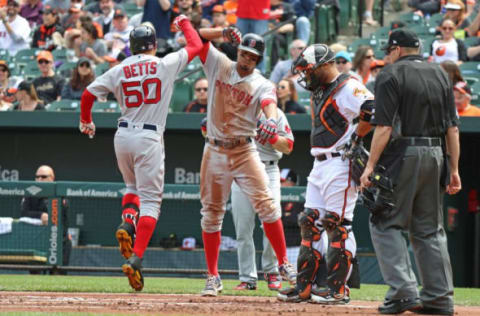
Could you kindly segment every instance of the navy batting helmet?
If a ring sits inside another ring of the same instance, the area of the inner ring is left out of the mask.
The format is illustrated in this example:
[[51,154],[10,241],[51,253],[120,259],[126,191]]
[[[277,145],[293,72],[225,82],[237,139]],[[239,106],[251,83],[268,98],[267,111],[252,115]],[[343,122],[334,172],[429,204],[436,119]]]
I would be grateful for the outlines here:
[[138,54],[145,51],[151,50],[156,48],[156,34],[154,28],[147,25],[141,25],[136,27],[131,31],[130,36],[130,49],[133,54]]
[[259,35],[252,33],[246,33],[242,38],[241,44],[239,45],[238,49],[244,50],[254,54],[261,57],[258,59],[257,64],[261,62],[263,55],[265,47],[265,42],[263,38]]
[[317,80],[313,80],[307,76],[306,77],[306,72],[312,72],[318,67],[324,64],[333,62],[335,58],[335,54],[327,45],[323,44],[314,44],[307,47],[302,51],[297,59],[293,62],[291,72],[294,74],[300,74],[298,81],[301,86],[308,90],[313,91],[318,87],[319,83]]

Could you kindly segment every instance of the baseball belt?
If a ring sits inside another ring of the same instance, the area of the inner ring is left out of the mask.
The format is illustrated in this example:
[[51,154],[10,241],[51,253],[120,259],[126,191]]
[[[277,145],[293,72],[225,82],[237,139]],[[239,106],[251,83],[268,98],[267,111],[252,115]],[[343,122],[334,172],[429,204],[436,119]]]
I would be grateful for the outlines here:
[[[157,131],[157,127],[156,125],[148,124],[143,124],[142,128],[148,130],[150,130]],[[118,127],[128,128],[129,125],[128,122],[122,121],[120,123],[119,121]]]
[[239,145],[242,145],[247,143],[251,143],[252,141],[250,137],[241,137],[233,139],[227,140],[222,140],[214,139],[206,137],[204,140],[212,145],[221,147],[225,149],[231,149]]

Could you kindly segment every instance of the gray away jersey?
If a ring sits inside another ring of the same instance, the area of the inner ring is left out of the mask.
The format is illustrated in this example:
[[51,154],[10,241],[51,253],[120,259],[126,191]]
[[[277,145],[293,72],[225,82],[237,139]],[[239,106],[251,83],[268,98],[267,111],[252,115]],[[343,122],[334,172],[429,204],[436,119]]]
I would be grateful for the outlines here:
[[240,77],[236,70],[236,62],[231,61],[227,56],[217,50],[214,46],[210,44],[206,60],[203,66],[205,72],[209,83],[207,114],[208,119],[207,126],[207,133],[208,137],[218,139],[225,139],[246,136],[255,137],[256,124],[261,108],[261,103],[270,100],[277,103],[276,90],[272,82],[264,78],[258,70],[245,77]]
[[188,55],[185,48],[161,58],[149,55],[141,54],[131,56],[123,60],[121,64],[115,66],[99,77],[87,87],[87,90],[98,98],[106,98],[109,92],[113,92],[120,106],[122,114],[119,120],[137,123],[146,123],[158,125],[164,130],[170,102],[174,88],[174,81],[178,74],[186,67],[188,59]]
[[[258,142],[255,142],[261,160],[264,161],[278,160],[282,158],[283,154],[279,151],[273,148],[271,144],[267,142],[263,145]],[[284,113],[281,109],[277,108],[277,124],[279,137],[280,136],[284,137],[294,142],[294,137],[292,131],[290,127],[287,119]],[[259,120],[263,122],[266,118],[263,111]]]

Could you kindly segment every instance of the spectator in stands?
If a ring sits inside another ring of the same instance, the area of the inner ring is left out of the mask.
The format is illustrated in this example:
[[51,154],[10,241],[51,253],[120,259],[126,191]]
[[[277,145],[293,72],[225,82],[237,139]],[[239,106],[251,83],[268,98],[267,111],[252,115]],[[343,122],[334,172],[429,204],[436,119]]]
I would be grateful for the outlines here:
[[416,13],[422,16],[428,15],[432,15],[436,13],[440,12],[441,5],[441,1],[439,0],[408,0],[408,6],[417,11]]
[[3,104],[2,107],[5,110],[7,106],[10,107],[17,100],[15,95],[17,86],[23,79],[18,76],[11,76],[11,73],[7,63],[3,60],[0,60],[0,94],[1,92],[0,102]]
[[42,102],[38,97],[33,83],[24,81],[19,84],[16,93],[16,98],[18,102],[14,107],[13,110],[24,111],[30,111],[45,110],[45,107]]
[[455,104],[459,115],[461,116],[480,117],[480,108],[477,107],[470,104],[472,93],[470,88],[466,82],[461,81],[456,83],[453,89],[454,91]]
[[3,111],[7,111],[11,109],[13,104],[5,100],[5,91],[2,89],[0,89],[0,112]]
[[329,47],[333,52],[337,53],[341,51],[347,51],[347,46],[344,45],[340,43],[334,43],[329,46]]
[[[463,30],[470,25],[470,20],[466,19],[466,15],[465,6],[462,0],[449,0],[447,4],[443,7],[446,9],[446,13],[444,15],[444,20],[449,19],[453,21],[455,25],[457,30]],[[459,35],[464,39],[465,33]]]
[[[297,262],[298,255],[300,247],[301,239],[300,229],[298,225],[298,216],[304,209],[303,203],[297,202],[281,202],[282,212],[282,221],[284,229],[287,248],[287,257],[289,262]],[[280,177],[281,187],[292,187],[298,185],[298,179],[297,175],[293,170],[285,168],[280,171]]]
[[61,94],[65,81],[64,79],[56,75],[54,71],[54,60],[53,56],[50,51],[44,50],[37,55],[37,59],[38,67],[41,73],[40,77],[35,78],[33,81],[34,86],[40,100],[42,100],[45,105],[57,100],[61,100]]
[[66,47],[71,49],[74,48],[75,41],[82,41],[81,37],[82,35],[82,24],[92,24],[95,28],[97,30],[97,34],[98,38],[103,38],[102,26],[93,20],[90,14],[86,14],[82,11],[80,15],[76,21],[75,25],[72,29],[66,30],[64,38],[65,36]]
[[237,16],[236,14],[238,6],[238,4],[237,0],[226,0],[223,4],[224,7],[226,12],[226,19],[230,26],[231,25],[236,25],[237,20]]
[[305,108],[298,103],[298,95],[293,81],[289,79],[282,79],[277,86],[277,100],[278,98],[277,106],[286,114],[306,113]]
[[451,81],[453,87],[457,82],[461,81],[465,81],[458,66],[455,62],[449,61],[445,61],[440,64],[440,65],[447,73]]
[[378,26],[378,22],[373,19],[373,12],[374,0],[365,0],[365,10],[363,14],[363,23],[364,23],[370,26]]
[[82,0],[71,0],[71,6],[66,14],[62,17],[61,16],[60,22],[61,26],[66,30],[77,27],[76,26],[76,24],[83,12],[83,4],[84,4]]
[[101,0],[98,2],[101,13],[101,14],[94,18],[94,21],[100,24],[102,27],[103,34],[107,34],[110,30],[112,21],[114,17],[115,11],[122,8],[115,8],[115,4],[114,4],[113,0]]
[[282,60],[278,61],[273,70],[270,76],[270,80],[274,82],[274,83],[278,83],[281,79],[291,76],[291,69],[292,63],[300,54],[304,50],[306,46],[305,42],[299,39],[298,39],[291,42],[290,46],[289,51],[291,58],[287,60],[283,61]]
[[335,58],[336,67],[337,69],[340,73],[351,74],[353,75],[352,68],[352,61],[349,53],[345,51],[340,51],[336,53]]
[[137,5],[144,8],[142,22],[150,22],[155,27],[157,39],[163,39],[156,44],[160,48],[166,45],[166,40],[171,37],[170,27],[170,23],[172,10],[172,5],[170,0],[136,0]]
[[10,55],[15,55],[17,51],[29,48],[30,33],[31,31],[28,21],[24,18],[18,15],[19,9],[19,4],[14,0],[8,0],[6,7],[0,8],[0,49],[4,49],[9,51]]
[[62,14],[66,12],[67,12],[70,7],[70,0],[46,0],[44,3],[45,6],[48,6],[52,8],[58,10],[56,11]]
[[[263,36],[268,30],[268,21],[270,18],[269,11],[270,13],[270,0],[237,0],[238,4],[237,11],[236,10],[237,21],[236,25],[239,29],[242,34],[253,33]],[[261,63],[256,66],[263,74],[265,71],[265,62],[264,64],[266,49]]]
[[[31,196],[33,197],[24,197],[21,202],[21,217],[27,217],[40,219],[43,225],[48,225],[48,208],[47,206],[48,198],[40,198]],[[72,244],[68,235],[67,218],[69,205],[68,200],[62,198],[62,215],[61,219],[63,226],[63,265],[68,265],[69,261]],[[55,181],[55,175],[53,169],[47,165],[42,165],[37,170],[35,174],[35,181],[40,182],[51,182]]]
[[[293,7],[290,3],[284,2],[281,0],[270,0],[270,13],[269,28],[271,29],[275,28],[280,24],[292,19],[295,14]],[[288,46],[286,34],[294,31],[294,23],[287,23],[278,28],[273,34],[273,38],[271,54],[270,56],[271,64],[276,64],[280,57],[279,52],[283,51],[282,47],[286,47]]]
[[46,8],[43,13],[43,23],[34,32],[31,46],[34,48],[41,48],[47,50],[52,50],[58,46],[62,41],[64,32],[63,28],[59,23],[59,19],[58,14],[56,10],[52,8]]
[[78,60],[76,67],[72,71],[72,76],[69,82],[64,85],[61,95],[62,99],[79,100],[81,99],[81,96],[86,87],[95,79],[95,74],[93,70],[93,66],[91,62],[88,58],[83,57]]
[[195,80],[194,85],[194,93],[195,99],[189,103],[184,107],[183,112],[193,112],[206,113],[207,109],[208,87],[208,81],[204,76]]
[[433,62],[440,63],[444,61],[449,60],[455,62],[459,64],[464,61],[467,61],[467,51],[463,41],[454,37],[454,33],[456,28],[454,22],[449,19],[444,19],[441,24],[441,30],[442,38],[433,41],[431,49],[431,54]]
[[86,57],[92,60],[96,64],[102,63],[104,60],[102,57],[106,55],[108,51],[105,42],[98,37],[98,32],[96,28],[92,23],[86,22],[82,22],[80,30],[81,30],[81,37],[76,38],[73,43],[75,51],[77,57]]
[[42,18],[43,4],[41,0],[27,0],[21,7],[19,12],[20,16],[24,17],[29,23],[31,28],[34,28],[38,26],[43,22]]
[[353,68],[355,72],[357,79],[361,81],[365,85],[373,79],[370,75],[370,67],[371,63],[375,58],[373,50],[370,46],[366,45],[362,45],[358,47],[353,60]]
[[128,24],[128,19],[127,15],[124,10],[120,9],[116,9],[112,23],[112,26],[110,32],[106,34],[104,38],[106,42],[107,46],[111,52],[110,57],[116,58],[121,51],[127,51],[126,53],[129,57],[131,54],[129,50],[129,37],[130,33],[134,28]]
[[202,11],[201,13],[202,7],[198,1],[190,0],[176,0],[176,4],[174,8],[172,17],[171,18],[171,22],[177,15],[183,14],[187,16],[191,21],[193,26],[197,29],[201,26],[202,18]]
[[221,5],[223,10],[223,6],[224,0],[203,0],[202,2],[201,0],[202,18],[208,20],[209,20],[213,22],[213,17],[214,9],[217,5]]
[[309,42],[311,29],[310,19],[314,13],[316,2],[315,0],[297,0],[292,2],[297,18],[295,22],[296,30],[296,37],[307,43]]
[[366,84],[366,88],[373,93],[374,93],[375,87],[375,80],[378,74],[383,68],[385,66],[385,62],[382,60],[373,60],[371,63],[370,70],[370,74],[373,79]]
[[226,19],[226,12],[223,6],[223,5],[218,4],[213,7],[211,11],[212,23],[212,27],[219,27],[223,28],[228,26],[229,25]]

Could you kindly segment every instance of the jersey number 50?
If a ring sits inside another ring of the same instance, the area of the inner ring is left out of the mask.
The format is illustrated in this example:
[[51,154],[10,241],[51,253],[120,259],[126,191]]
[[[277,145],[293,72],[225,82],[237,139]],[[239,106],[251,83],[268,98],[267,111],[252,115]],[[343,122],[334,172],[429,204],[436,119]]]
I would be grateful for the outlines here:
[[[141,81],[122,82],[123,93],[126,97],[125,102],[125,106],[130,108],[133,107],[140,107],[143,103],[148,104],[155,104],[159,102],[161,98],[161,81],[157,78],[150,78],[140,82]],[[153,86],[154,92],[154,97],[148,98],[150,90]],[[137,87],[141,87],[141,91],[138,89],[134,89]]]

